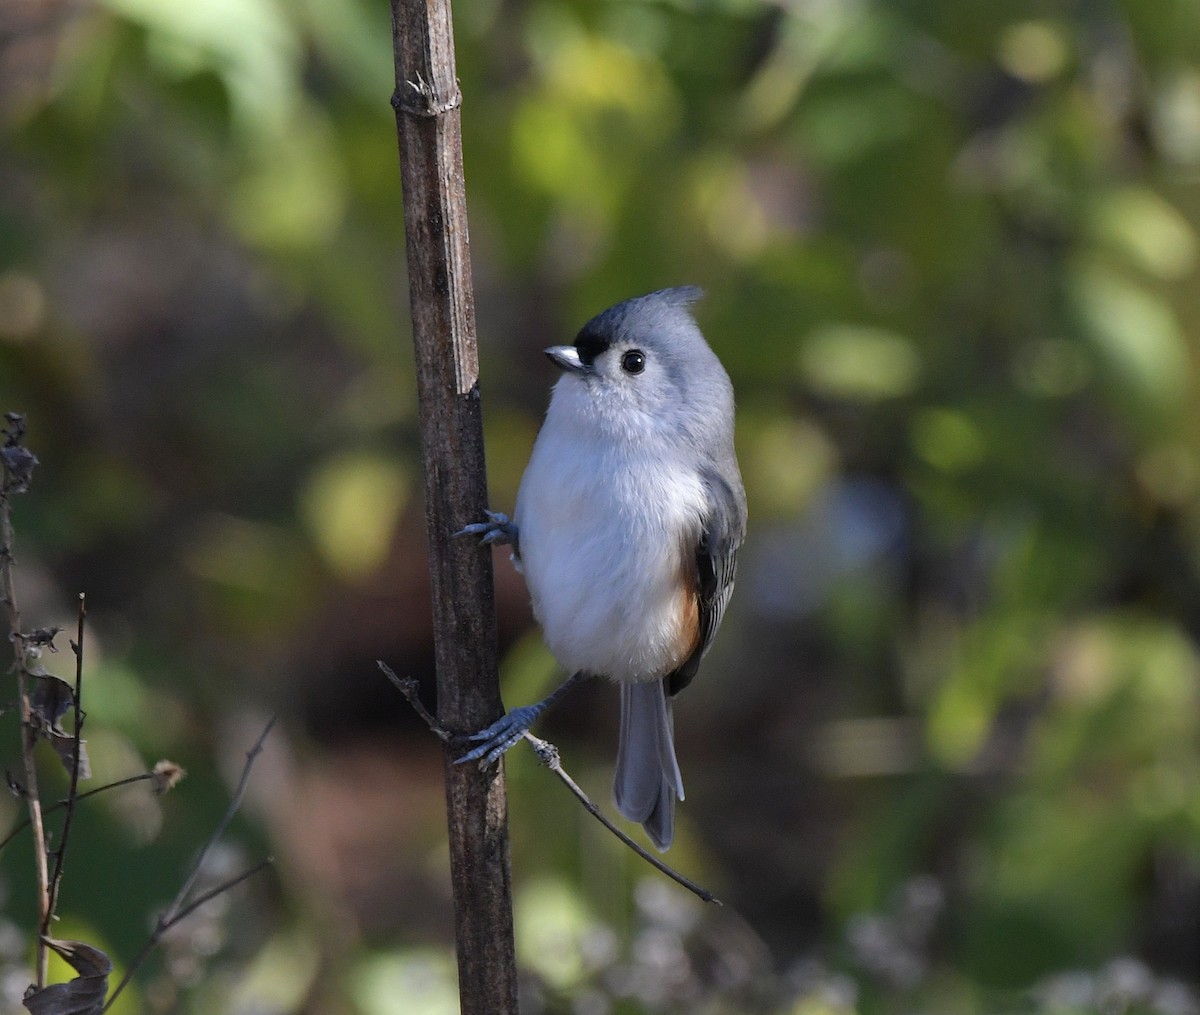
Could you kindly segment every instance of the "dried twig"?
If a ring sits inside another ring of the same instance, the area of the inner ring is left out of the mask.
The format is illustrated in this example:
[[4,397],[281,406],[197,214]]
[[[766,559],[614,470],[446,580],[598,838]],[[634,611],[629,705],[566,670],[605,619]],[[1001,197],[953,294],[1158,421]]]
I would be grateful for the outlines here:
[[560,752],[554,744],[538,738],[526,731],[524,737],[532,746],[541,763],[556,775],[576,797],[589,813],[614,835],[643,859],[664,874],[706,902],[722,906],[719,899],[706,889],[692,881],[649,852],[613,823],[574,781],[562,767]]
[[[587,795],[562,767],[560,753],[556,746],[526,731],[523,738],[530,743],[542,764],[553,772],[576,797],[589,813],[594,817],[610,832],[652,866],[706,902],[721,905],[721,901],[710,892],[677,871],[649,852],[614,824]],[[385,663],[378,660],[377,664],[389,680],[401,693],[434,734],[445,742],[452,740],[452,734],[440,725],[419,699],[419,684],[412,678],[401,678]]]
[[[144,781],[159,779],[159,775],[153,771],[141,773],[108,783],[77,794],[74,799],[76,804],[93,796],[118,788]],[[0,842],[0,852],[4,849],[12,840],[19,833],[30,826],[30,822],[28,817],[14,826]],[[42,809],[42,817],[47,817],[51,814],[68,806],[68,800],[64,799]]]
[[237,786],[228,808],[198,855],[191,871],[168,910],[166,915],[168,919],[173,919],[200,874],[203,863],[212,848],[220,838],[240,806],[244,798],[253,764],[262,751],[266,739],[277,721],[278,715],[272,715],[267,722],[257,740],[247,755]]
[[429,712],[419,698],[419,683],[411,677],[401,678],[386,664],[381,661],[377,661],[378,666],[388,679],[404,696],[414,710],[434,734],[438,736],[443,742],[447,742],[452,738],[452,734],[438,723],[437,719]]
[[110,994],[101,1012],[108,1011],[141,966],[161,941],[165,933],[205,903],[245,880],[274,861],[268,858],[188,902],[187,898],[201,873],[206,856],[219,840],[243,801],[253,765],[262,750],[266,739],[277,720],[277,715],[272,715],[247,755],[235,792],[225,813],[200,851],[181,887],[165,912],[160,915],[149,938],[127,969],[123,977]]
[[250,878],[274,863],[274,857],[268,856],[240,873],[229,878],[210,889],[202,893],[163,923],[160,934],[170,930],[208,902]]
[[[11,518],[10,496],[26,491],[37,458],[22,445],[25,432],[25,417],[16,413],[6,413],[3,446],[0,450],[0,590],[7,611],[17,680],[22,736],[22,754],[25,783],[23,789],[33,833],[39,916],[39,927],[47,927],[50,917],[50,880],[45,831],[38,788],[35,753],[38,730],[31,701],[32,681],[28,659],[29,644],[24,633],[15,588],[13,572],[15,539]],[[37,943],[36,968],[36,986],[40,988],[45,985],[48,965],[47,947],[39,934]]]
[[50,927],[56,911],[60,893],[66,852],[78,797],[78,787],[83,743],[82,732],[85,715],[81,707],[82,695],[85,621],[86,617],[86,595],[80,592],[78,603],[77,636],[72,645],[76,660],[75,675],[73,752],[68,793],[65,801],[66,813],[55,854],[55,864],[50,883],[48,906],[40,932],[42,937],[50,937]]
[[249,868],[206,891],[167,918],[167,913],[160,917],[151,935],[130,964],[121,980],[109,995],[101,1011],[101,1015],[109,1010],[126,987],[134,975],[161,941],[166,933],[208,902],[250,878],[273,863],[273,857],[267,857]]

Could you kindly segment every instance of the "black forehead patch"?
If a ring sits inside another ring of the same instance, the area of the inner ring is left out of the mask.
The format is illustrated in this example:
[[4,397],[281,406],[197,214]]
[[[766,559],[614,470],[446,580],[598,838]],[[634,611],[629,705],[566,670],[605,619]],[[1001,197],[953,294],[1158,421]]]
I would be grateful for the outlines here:
[[655,331],[681,319],[686,321],[696,330],[687,308],[703,296],[703,291],[697,287],[686,286],[660,290],[616,304],[598,314],[585,324],[575,339],[575,346],[582,362],[590,366],[601,355],[615,344],[636,338],[644,345]]
[[576,335],[575,346],[583,363],[590,365],[594,363],[595,359],[609,348],[611,344],[611,336],[607,332],[603,332],[593,326],[590,322]]

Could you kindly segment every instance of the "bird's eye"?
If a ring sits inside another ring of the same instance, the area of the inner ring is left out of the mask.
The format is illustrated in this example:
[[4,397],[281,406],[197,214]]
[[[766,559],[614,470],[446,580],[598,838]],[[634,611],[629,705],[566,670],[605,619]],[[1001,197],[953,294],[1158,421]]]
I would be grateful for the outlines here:
[[621,360],[622,369],[629,374],[640,374],[645,369],[645,355],[640,351],[636,350],[632,350],[625,353]]

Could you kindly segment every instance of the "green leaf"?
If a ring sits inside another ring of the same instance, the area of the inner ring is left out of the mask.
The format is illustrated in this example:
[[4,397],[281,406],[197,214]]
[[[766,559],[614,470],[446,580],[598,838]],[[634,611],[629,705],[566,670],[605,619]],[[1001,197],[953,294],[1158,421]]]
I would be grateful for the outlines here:
[[1141,399],[1163,408],[1178,404],[1184,394],[1189,368],[1187,352],[1178,321],[1172,308],[1166,300],[1115,271],[1095,264],[1081,263],[1072,267],[1068,280],[1072,299],[1087,336],[1108,361],[1115,374]]
[[832,324],[817,330],[806,339],[800,349],[800,367],[805,379],[817,389],[829,394],[864,401],[874,401],[908,394],[916,387],[921,371],[921,361],[909,340],[898,334],[884,329],[848,324]]
[[301,513],[320,550],[330,565],[349,580],[368,574],[382,563],[387,553],[397,520],[408,496],[408,477],[395,461],[368,453],[356,452],[333,458],[319,465],[309,478],[301,497]]

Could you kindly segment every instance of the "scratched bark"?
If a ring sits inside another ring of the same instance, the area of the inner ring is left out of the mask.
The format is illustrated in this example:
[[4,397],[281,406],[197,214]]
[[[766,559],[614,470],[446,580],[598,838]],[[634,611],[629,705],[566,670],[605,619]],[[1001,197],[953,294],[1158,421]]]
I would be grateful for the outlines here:
[[[422,444],[437,666],[438,718],[452,732],[476,731],[501,716],[491,554],[470,540],[451,540],[449,534],[480,518],[487,496],[459,109],[450,0],[391,0],[396,89],[393,99],[398,133]],[[462,1015],[504,1015],[517,1012],[507,812],[502,765],[482,774],[474,765],[453,766],[454,750],[446,750],[446,795]]]

